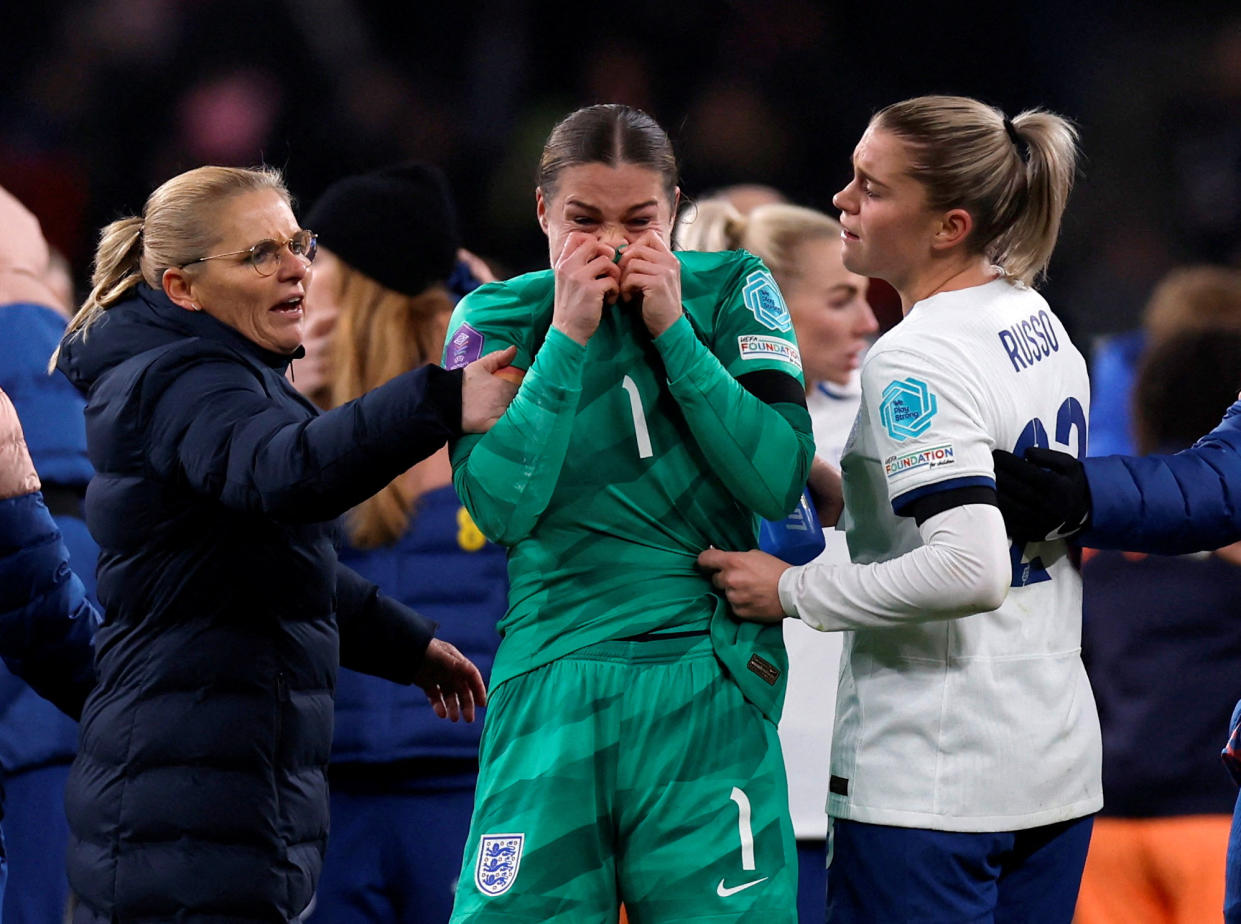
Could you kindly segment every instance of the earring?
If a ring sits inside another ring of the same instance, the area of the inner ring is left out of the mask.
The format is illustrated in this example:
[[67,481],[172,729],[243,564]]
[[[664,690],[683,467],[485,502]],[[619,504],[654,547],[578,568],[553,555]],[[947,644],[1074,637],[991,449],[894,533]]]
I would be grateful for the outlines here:
[[192,303],[192,309],[197,312],[201,312],[202,308],[198,303]]

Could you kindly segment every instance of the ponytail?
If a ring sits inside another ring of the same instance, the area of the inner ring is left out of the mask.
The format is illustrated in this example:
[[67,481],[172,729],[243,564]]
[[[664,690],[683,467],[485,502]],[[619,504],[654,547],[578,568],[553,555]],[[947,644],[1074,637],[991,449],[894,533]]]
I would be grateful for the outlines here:
[[1024,193],[1011,223],[987,247],[987,256],[1008,275],[1030,285],[1045,273],[1058,237],[1061,220],[1074,179],[1078,136],[1074,127],[1061,117],[1041,110],[1030,110],[1021,113],[1010,122],[1020,143]]

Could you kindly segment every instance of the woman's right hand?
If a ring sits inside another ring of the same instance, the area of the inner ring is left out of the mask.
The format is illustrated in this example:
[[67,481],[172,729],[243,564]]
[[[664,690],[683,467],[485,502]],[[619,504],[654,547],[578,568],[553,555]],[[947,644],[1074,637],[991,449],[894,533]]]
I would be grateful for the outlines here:
[[616,250],[586,232],[572,232],[566,236],[562,250],[553,267],[555,279],[555,295],[552,326],[584,346],[599,325],[603,304],[614,302],[619,294],[620,268],[613,262]]
[[17,412],[7,395],[0,389],[0,500],[21,496],[40,489],[40,482],[27,448]]
[[517,355],[517,347],[511,346],[506,349],[490,353],[464,367],[462,383],[462,432],[467,433],[485,433],[502,416],[515,395],[518,386],[508,379],[494,373],[508,366]]

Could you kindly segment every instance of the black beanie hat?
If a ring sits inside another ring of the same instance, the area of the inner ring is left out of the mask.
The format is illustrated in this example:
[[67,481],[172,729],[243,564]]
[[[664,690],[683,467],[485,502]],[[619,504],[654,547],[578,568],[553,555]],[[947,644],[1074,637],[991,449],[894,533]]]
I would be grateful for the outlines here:
[[430,163],[411,162],[341,179],[328,186],[304,217],[303,226],[318,234],[319,243],[355,269],[387,287],[406,295],[416,295],[434,282],[447,280],[454,268],[459,242],[457,219],[448,184],[442,172]]

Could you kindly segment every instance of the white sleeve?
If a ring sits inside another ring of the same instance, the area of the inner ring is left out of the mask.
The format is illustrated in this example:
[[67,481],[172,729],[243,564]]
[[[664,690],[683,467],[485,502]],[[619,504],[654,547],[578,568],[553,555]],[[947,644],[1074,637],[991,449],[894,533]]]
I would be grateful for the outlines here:
[[980,398],[989,389],[955,356],[940,356],[888,345],[869,357],[863,370],[863,399],[871,412],[864,417],[870,425],[868,434],[884,475],[889,499],[895,512],[902,516],[913,502],[932,493],[959,487],[994,487],[993,441]]
[[1005,526],[998,508],[989,504],[972,504],[950,508],[925,520],[918,528],[925,545],[890,560],[868,564],[829,565],[812,563],[787,569],[778,581],[779,596],[785,612],[822,631],[850,630],[956,618],[996,609],[1004,602],[1011,580],[1012,569]]

